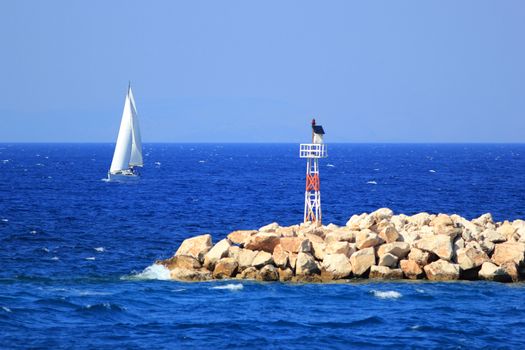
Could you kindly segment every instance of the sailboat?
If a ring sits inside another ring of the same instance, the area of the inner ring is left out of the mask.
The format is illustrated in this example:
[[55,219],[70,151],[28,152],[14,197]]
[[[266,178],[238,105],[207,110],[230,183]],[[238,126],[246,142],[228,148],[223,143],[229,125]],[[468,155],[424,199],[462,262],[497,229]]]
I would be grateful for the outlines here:
[[135,101],[132,92],[131,85],[129,85],[126,97],[114,153],[108,176],[108,181],[115,181],[131,179],[138,179],[139,175],[138,168],[143,166],[142,144]]

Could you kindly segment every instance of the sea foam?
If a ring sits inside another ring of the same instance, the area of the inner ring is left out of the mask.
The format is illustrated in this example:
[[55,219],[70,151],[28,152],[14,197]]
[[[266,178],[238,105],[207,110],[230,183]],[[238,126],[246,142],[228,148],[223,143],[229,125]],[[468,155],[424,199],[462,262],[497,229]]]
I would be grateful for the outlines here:
[[376,297],[380,299],[397,299],[403,296],[402,295],[402,294],[396,291],[382,291],[372,290],[371,293]]
[[222,285],[213,287],[210,289],[225,290],[237,291],[243,289],[243,285],[241,284],[225,284],[227,285]]
[[131,276],[131,279],[150,280],[170,280],[170,273],[169,269],[162,265],[158,264],[154,264],[147,267],[141,272]]

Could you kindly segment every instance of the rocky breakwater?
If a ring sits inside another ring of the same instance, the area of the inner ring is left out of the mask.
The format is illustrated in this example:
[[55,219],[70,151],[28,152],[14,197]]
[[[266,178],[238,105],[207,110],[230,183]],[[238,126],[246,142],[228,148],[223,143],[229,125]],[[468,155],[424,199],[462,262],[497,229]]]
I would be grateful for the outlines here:
[[357,278],[384,279],[426,279],[434,281],[459,280],[486,280],[502,282],[515,282],[525,278],[525,220],[495,222],[489,213],[472,220],[455,215],[419,213],[411,216],[394,214],[390,209],[383,208],[369,214],[353,215],[343,227],[332,224],[321,227],[308,223],[286,227],[273,223],[256,230],[241,230],[232,232],[213,246],[211,236],[207,234],[185,239],[172,258],[155,262],[169,268],[172,279],[183,281],[202,281],[216,279],[248,279],[264,281],[320,282]]

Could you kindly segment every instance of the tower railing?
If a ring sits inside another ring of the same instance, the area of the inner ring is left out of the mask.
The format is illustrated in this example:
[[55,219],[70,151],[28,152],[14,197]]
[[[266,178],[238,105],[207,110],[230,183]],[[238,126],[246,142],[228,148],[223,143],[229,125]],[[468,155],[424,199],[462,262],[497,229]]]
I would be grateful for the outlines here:
[[311,143],[313,144],[300,144],[300,158],[326,158],[327,156],[327,148],[325,144],[315,144]]

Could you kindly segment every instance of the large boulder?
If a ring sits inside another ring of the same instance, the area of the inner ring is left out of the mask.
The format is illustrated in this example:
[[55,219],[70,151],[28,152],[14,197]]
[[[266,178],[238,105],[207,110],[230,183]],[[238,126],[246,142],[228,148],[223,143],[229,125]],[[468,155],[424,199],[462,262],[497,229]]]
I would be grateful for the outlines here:
[[391,219],[393,215],[393,211],[391,209],[387,208],[380,208],[370,214],[370,216],[374,218],[376,222],[379,222],[383,220],[389,220]]
[[230,233],[227,237],[233,244],[241,245],[245,243],[251,236],[257,233],[257,231],[255,230],[238,230]]
[[212,238],[210,234],[205,234],[189,238],[184,240],[176,252],[175,256],[185,255],[186,256],[190,256],[196,259],[202,263],[204,259],[205,254],[212,248]]
[[296,230],[297,230],[299,226],[297,225],[293,225],[295,226],[285,227],[280,227],[275,230],[275,233],[281,237],[295,237],[296,235]]
[[324,258],[326,254],[326,244],[323,242],[313,242],[312,240],[312,252],[311,252],[316,259],[322,261]]
[[486,213],[477,218],[472,220],[471,222],[476,225],[480,227],[492,227],[494,222],[493,221],[492,215],[490,213]]
[[235,246],[233,245],[228,248],[227,258],[228,257],[230,257],[235,259],[238,260],[239,254],[239,253],[241,249],[239,246]]
[[283,248],[281,244],[278,244],[275,248],[272,255],[273,260],[276,266],[284,269],[288,266],[289,258],[289,254]]
[[231,258],[224,258],[217,261],[217,262],[213,271],[213,277],[216,279],[230,278],[236,275],[238,268],[238,263],[235,259]]
[[414,242],[414,246],[419,249],[433,253],[442,259],[449,261],[452,259],[454,251],[453,252],[452,237],[447,235],[428,235],[423,237],[419,241]]
[[343,254],[349,257],[350,256],[355,252],[355,250],[351,244],[347,242],[332,242],[328,244],[327,244],[324,250],[325,254]]
[[432,262],[432,253],[427,252],[417,248],[413,248],[409,251],[411,252],[408,254],[408,259],[411,260],[415,261],[419,266],[424,266]]
[[371,266],[370,271],[369,278],[374,279],[402,279],[403,277],[403,273],[401,269],[392,269],[388,267],[384,266],[378,266],[375,265]]
[[204,261],[204,267],[210,270],[213,270],[215,263],[222,258],[228,256],[229,249],[231,246],[230,240],[226,238],[220,241],[214,246],[205,254]]
[[501,226],[496,229],[497,232],[506,238],[506,240],[512,241],[515,240],[517,241],[520,237],[516,235],[516,229],[512,224],[507,221],[505,221]]
[[511,261],[518,265],[523,265],[525,258],[525,244],[520,242],[503,242],[505,243],[496,244],[494,250],[492,257],[492,261],[497,265],[501,265],[509,261]]
[[433,228],[433,233],[437,235],[446,235],[452,237],[452,239],[461,234],[462,230],[460,228],[456,228],[453,221],[451,217],[445,214],[440,214],[433,219],[432,219],[429,225]]
[[361,231],[356,237],[357,249],[363,249],[371,247],[374,247],[382,243],[383,241],[377,234],[371,231]]
[[404,275],[409,279],[420,279],[424,277],[424,272],[420,265],[416,262],[416,261],[408,259],[410,260],[401,260],[400,263],[400,267]]
[[383,241],[387,243],[391,243],[397,241],[400,237],[400,235],[398,231],[394,225],[390,224],[384,228],[380,231],[379,236]]
[[460,270],[459,265],[450,263],[451,262],[441,259],[423,267],[426,274],[428,279],[434,281],[439,281],[458,280],[460,276]]
[[252,266],[252,263],[254,259],[258,252],[248,249],[240,249],[238,253],[238,256],[236,260],[238,261],[239,268],[241,271],[247,268]]
[[390,243],[384,244],[380,246],[379,247],[377,252],[379,257],[380,257],[385,254],[389,253],[394,255],[400,259],[401,259],[407,256],[407,255],[410,251],[410,244],[409,244],[405,242],[394,242]]
[[345,241],[350,243],[355,242],[355,232],[350,230],[346,228],[341,228],[334,231],[327,233],[324,240],[327,243]]
[[319,274],[320,272],[319,268],[313,256],[309,253],[299,252],[297,256],[296,265],[295,267],[296,275],[308,275]]
[[493,243],[501,243],[506,241],[507,240],[505,236],[501,233],[495,230],[491,229],[487,229],[482,232],[481,233],[481,237],[483,240],[487,240]]
[[512,261],[509,261],[501,265],[501,269],[502,267],[510,278],[511,278],[513,282],[518,282],[520,279],[520,274],[516,264]]
[[196,259],[190,256],[182,255],[178,256],[175,256],[169,259],[159,261],[155,262],[164,266],[170,270],[172,270],[176,268],[193,270],[201,268],[200,262]]
[[261,232],[275,232],[280,227],[278,223],[274,222],[259,228],[260,233]]
[[498,266],[491,262],[484,262],[478,274],[479,278],[486,280],[502,282],[509,282],[512,280],[511,278],[503,267]]
[[371,266],[375,265],[376,261],[375,253],[374,248],[370,247],[371,248],[366,248],[353,253],[350,259],[351,264],[354,275],[359,276],[364,276],[368,273]]
[[469,246],[469,247],[457,250],[456,254],[457,256],[457,262],[462,270],[466,270],[474,268],[481,266],[485,262],[490,260],[487,254],[481,249],[477,249],[473,246]]
[[254,235],[253,235],[245,242],[244,247],[248,249],[255,250],[260,250],[265,251],[269,253],[272,253],[276,245],[280,243],[280,238],[276,233],[270,232],[260,232]]
[[243,279],[255,280],[256,279],[259,272],[255,267],[248,267],[238,274],[237,274],[236,278]]
[[170,275],[171,279],[179,281],[206,281],[212,279],[212,275],[210,271],[203,269],[189,269],[176,267],[170,271]]
[[284,237],[280,239],[280,244],[283,250],[290,253],[311,252],[312,246],[309,240],[304,238],[298,237]]
[[411,216],[407,218],[407,221],[415,226],[419,228],[420,227],[427,225],[431,222],[432,218],[432,216],[426,212],[422,212]]
[[272,254],[269,253],[264,251],[258,251],[252,262],[252,266],[258,268],[260,268],[264,266],[269,264],[273,264],[273,261]]
[[395,268],[397,265],[398,261],[398,257],[390,253],[385,253],[387,254],[383,254],[379,259],[378,266],[384,266],[392,268]]
[[328,254],[323,261],[321,267],[332,276],[332,279],[341,279],[349,277],[352,273],[352,266],[348,257],[344,254]]
[[265,266],[261,268],[257,275],[257,280],[264,281],[275,281],[279,280],[279,275],[277,269],[272,265],[265,265]]

